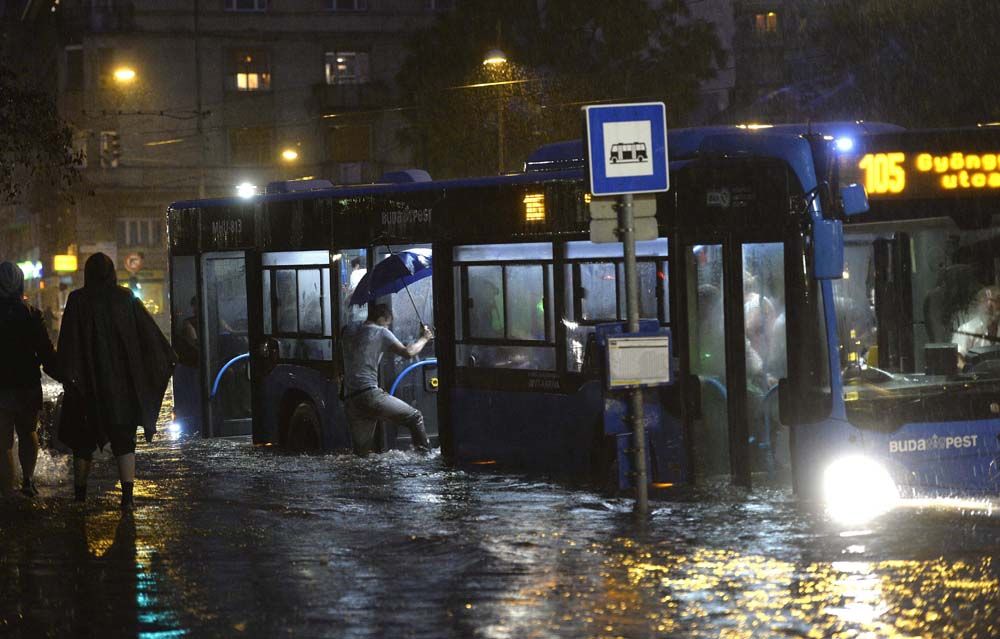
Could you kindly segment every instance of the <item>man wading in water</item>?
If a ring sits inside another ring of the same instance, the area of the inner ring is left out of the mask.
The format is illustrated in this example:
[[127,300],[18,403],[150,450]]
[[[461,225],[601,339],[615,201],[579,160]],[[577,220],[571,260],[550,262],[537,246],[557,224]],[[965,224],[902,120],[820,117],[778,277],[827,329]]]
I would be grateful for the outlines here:
[[422,336],[408,346],[404,346],[389,329],[394,318],[388,304],[373,305],[366,322],[351,324],[344,328],[341,341],[343,364],[342,390],[355,453],[363,457],[372,452],[377,421],[384,420],[403,424],[410,430],[414,446],[420,451],[427,452],[430,448],[421,412],[403,401],[387,393],[378,386],[378,366],[383,354],[389,352],[405,358],[412,358],[418,355],[434,334],[424,325]]

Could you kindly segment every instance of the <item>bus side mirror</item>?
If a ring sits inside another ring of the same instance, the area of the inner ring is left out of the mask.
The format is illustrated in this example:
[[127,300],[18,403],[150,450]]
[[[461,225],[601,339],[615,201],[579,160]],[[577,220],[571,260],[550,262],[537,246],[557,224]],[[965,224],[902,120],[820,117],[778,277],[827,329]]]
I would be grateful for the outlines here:
[[814,276],[821,280],[840,279],[843,275],[844,266],[843,227],[841,221],[821,219],[814,222],[812,230],[813,248],[813,262]]
[[841,186],[839,191],[843,216],[848,217],[867,212],[869,209],[869,203],[867,194],[863,185],[853,183],[847,185]]

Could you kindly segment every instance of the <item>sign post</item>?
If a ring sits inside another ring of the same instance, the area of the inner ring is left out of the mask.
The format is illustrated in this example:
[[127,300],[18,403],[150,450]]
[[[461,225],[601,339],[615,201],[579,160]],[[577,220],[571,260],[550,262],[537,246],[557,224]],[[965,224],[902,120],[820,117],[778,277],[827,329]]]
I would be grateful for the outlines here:
[[[655,220],[655,202],[651,209],[652,222],[647,221],[641,236],[637,238],[634,210],[634,194],[669,190],[669,172],[665,112],[664,103],[640,103],[584,107],[591,192],[593,197],[619,195],[617,210],[617,236],[623,246],[626,293],[627,332],[639,333],[639,313],[638,280],[635,243],[637,239],[655,239],[657,235]],[[633,429],[634,466],[636,470],[636,515],[644,519],[648,513],[648,474],[646,466],[646,440],[641,387],[629,390],[629,416]],[[601,226],[596,212],[601,206],[592,206],[591,233],[592,241],[609,241],[594,231]]]

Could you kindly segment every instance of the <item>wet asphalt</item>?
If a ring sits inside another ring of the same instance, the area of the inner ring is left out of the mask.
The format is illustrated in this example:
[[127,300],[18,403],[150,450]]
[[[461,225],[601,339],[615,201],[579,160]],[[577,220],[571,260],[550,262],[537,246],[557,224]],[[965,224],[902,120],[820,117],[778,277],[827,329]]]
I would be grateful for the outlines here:
[[135,514],[121,515],[113,459],[97,458],[87,503],[73,503],[68,456],[43,453],[38,473],[39,497],[0,500],[0,637],[56,637],[478,637],[496,639],[546,637],[943,637],[994,638],[1000,636],[1000,516],[987,504],[909,505],[865,525],[844,528],[782,489],[739,490],[722,487],[656,500],[647,525],[636,525],[631,501],[524,475],[450,467],[439,455],[393,452],[361,459],[342,454],[293,456],[251,446],[247,439],[156,438],[152,445],[139,444]]

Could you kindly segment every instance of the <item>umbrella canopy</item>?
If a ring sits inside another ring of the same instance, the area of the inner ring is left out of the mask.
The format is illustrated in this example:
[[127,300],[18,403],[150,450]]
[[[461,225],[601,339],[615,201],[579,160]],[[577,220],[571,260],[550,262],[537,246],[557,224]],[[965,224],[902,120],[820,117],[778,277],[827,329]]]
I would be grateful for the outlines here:
[[412,283],[432,275],[432,250],[424,248],[415,248],[394,253],[383,260],[361,279],[349,301],[349,305],[365,305],[379,297],[397,292]]

